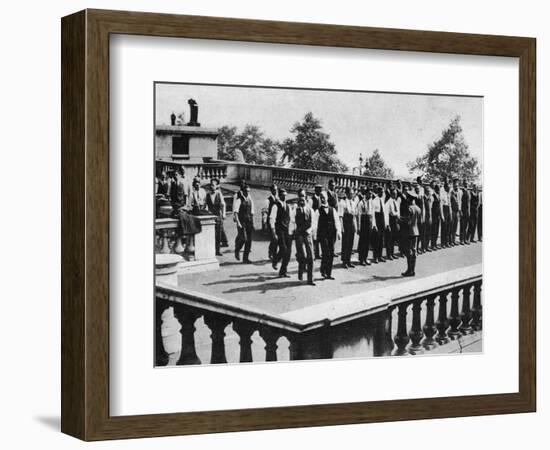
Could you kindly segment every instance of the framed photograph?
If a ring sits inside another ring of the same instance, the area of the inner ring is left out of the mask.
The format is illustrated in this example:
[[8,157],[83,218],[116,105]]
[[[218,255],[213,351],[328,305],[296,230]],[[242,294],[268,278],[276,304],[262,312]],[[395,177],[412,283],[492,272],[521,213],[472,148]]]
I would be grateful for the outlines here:
[[524,412],[536,411],[536,240],[535,39],[528,38],[113,11],[87,10],[62,18],[62,432],[87,440],[130,438]]

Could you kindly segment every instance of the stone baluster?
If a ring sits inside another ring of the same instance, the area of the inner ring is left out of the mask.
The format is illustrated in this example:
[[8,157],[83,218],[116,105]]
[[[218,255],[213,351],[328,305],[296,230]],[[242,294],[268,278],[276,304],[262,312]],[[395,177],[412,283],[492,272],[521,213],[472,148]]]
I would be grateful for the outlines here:
[[178,230],[175,230],[175,243],[173,248],[173,252],[177,254],[183,254],[185,250],[185,248],[183,244],[183,237],[180,229],[176,229]]
[[169,356],[164,347],[162,335],[162,314],[169,306],[167,302],[163,300],[157,298],[155,304],[155,366],[163,366],[167,365],[169,360]]
[[451,340],[456,340],[462,335],[458,328],[461,322],[460,318],[459,309],[459,300],[460,292],[461,288],[454,288],[451,292],[451,305],[449,319],[448,318],[450,328],[447,334]]
[[435,301],[436,295],[431,295],[427,297],[426,306],[426,313],[425,324],[423,328],[424,335],[424,339],[422,343],[423,347],[427,350],[430,350],[437,346],[437,344],[434,338],[437,331],[435,324],[434,317]]
[[374,324],[373,347],[373,352],[374,356],[390,356],[394,346],[393,339],[391,334],[392,330],[392,314],[393,308],[391,307],[384,311],[376,314],[373,318]]
[[437,343],[441,345],[445,344],[449,342],[449,338],[447,336],[446,331],[449,325],[447,317],[447,299],[448,291],[442,291],[439,297],[439,305],[438,318],[436,323],[436,327],[438,331],[435,339]]
[[239,320],[235,320],[233,323],[233,328],[235,332],[239,335],[240,355],[240,362],[253,362],[252,353],[252,342],[251,337],[255,330],[255,329],[252,323]]
[[279,332],[272,328],[268,327],[262,327],[259,331],[260,335],[265,343],[266,361],[277,361],[277,355],[278,343],[277,345],[278,340],[281,336],[280,332]]
[[171,253],[171,250],[169,245],[168,230],[164,229],[163,229],[161,230],[160,231],[162,244],[161,245],[160,253],[167,254]]
[[407,313],[408,303],[401,303],[398,307],[398,318],[397,333],[395,336],[394,340],[397,347],[395,351],[394,355],[399,356],[407,354],[406,348],[408,343],[410,339],[407,330]]
[[225,328],[230,322],[230,318],[217,314],[206,314],[204,317],[205,324],[210,328],[211,332],[212,347],[211,356],[211,364],[226,363],[225,342],[224,340],[225,336]]
[[286,336],[290,344],[289,349],[290,356],[290,360],[304,360],[303,353],[303,349],[302,336],[298,334],[290,334]]
[[462,334],[467,335],[473,333],[473,329],[470,323],[472,316],[470,306],[470,294],[472,286],[468,284],[464,287],[462,295],[463,297],[462,301],[461,322],[459,329]]
[[181,334],[181,351],[179,359],[177,362],[178,365],[190,365],[201,364],[201,361],[197,355],[194,335],[195,331],[195,322],[202,314],[193,310],[190,308],[180,304],[174,303],[174,314],[182,327],[180,332]]
[[474,331],[478,331],[482,329],[482,308],[481,297],[482,283],[483,282],[479,281],[474,284],[474,292],[472,310],[472,320],[471,325]]
[[409,353],[413,355],[420,354],[424,353],[424,348],[421,343],[423,336],[423,331],[421,325],[421,316],[422,304],[423,298],[418,300],[414,301],[412,308],[413,316],[411,328],[409,335],[411,342],[409,349]]

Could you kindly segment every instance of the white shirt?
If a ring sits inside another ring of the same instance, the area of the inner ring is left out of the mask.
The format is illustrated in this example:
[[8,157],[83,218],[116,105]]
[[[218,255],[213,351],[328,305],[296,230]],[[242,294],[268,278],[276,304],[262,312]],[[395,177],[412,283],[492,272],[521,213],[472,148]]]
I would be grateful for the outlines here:
[[[290,235],[294,234],[296,227],[295,217],[296,215],[296,206],[289,205],[289,214],[290,220],[288,230],[288,234]],[[275,231],[275,226],[279,203],[275,203],[273,207],[269,218],[271,229]],[[286,200],[285,202],[281,202],[283,206],[287,206]]]
[[356,207],[355,202],[351,199],[345,198],[341,200],[340,199],[338,211],[341,218],[345,214],[351,214],[355,216],[356,214]]
[[442,206],[449,206],[450,202],[449,197],[449,195],[445,189],[441,189],[440,192],[440,201]]
[[383,197],[376,196],[372,201],[373,201],[373,209],[374,213],[384,213],[385,215],[385,210],[386,210],[384,201]]
[[[234,206],[233,204],[234,217],[235,221],[241,205],[241,201],[240,197],[236,194],[234,198]],[[249,194],[249,197],[251,205],[251,214],[254,215],[254,203],[252,198]]]
[[374,211],[373,199],[371,198],[365,199],[367,198],[363,198],[363,199],[359,201],[356,207],[357,213],[359,215],[373,215]]

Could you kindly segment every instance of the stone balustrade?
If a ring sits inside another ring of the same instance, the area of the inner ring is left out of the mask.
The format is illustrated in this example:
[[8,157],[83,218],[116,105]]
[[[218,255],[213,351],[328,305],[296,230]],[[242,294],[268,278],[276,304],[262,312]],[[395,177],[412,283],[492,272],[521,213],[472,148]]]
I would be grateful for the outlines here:
[[[342,195],[346,187],[357,189],[362,185],[371,186],[375,184],[385,184],[393,180],[386,178],[347,174],[333,172],[258,165],[227,161],[216,161],[201,163],[164,160],[156,160],[157,170],[168,172],[176,170],[179,166],[183,166],[189,179],[197,177],[206,182],[213,178],[217,178],[226,183],[239,183],[244,180],[251,185],[266,188],[274,184],[295,192],[302,188],[311,193],[315,185],[319,184],[325,188],[330,180],[334,180],[336,185],[336,191]],[[403,184],[410,185],[409,181]]]
[[178,219],[162,218],[155,220],[155,253],[162,254],[173,254],[181,256],[182,260],[178,267],[178,274],[185,273],[208,270],[213,270],[219,268],[219,264],[215,254],[215,226],[216,220],[215,216],[209,215],[202,215],[198,216],[193,216],[200,222],[201,232],[194,235],[183,235]]
[[[370,292],[357,296],[345,298],[279,315],[273,315],[205,294],[190,291],[163,283],[156,284],[156,365],[166,365],[170,357],[162,342],[161,325],[162,316],[167,308],[173,308],[174,315],[181,325],[181,348],[177,365],[227,362],[226,352],[239,353],[239,362],[276,361],[282,337],[289,343],[288,360],[325,359],[343,357],[363,357],[415,355],[429,351],[482,329],[482,286],[481,265],[476,265]],[[195,334],[196,324],[199,318],[210,331],[210,360],[201,360],[196,351]],[[262,338],[264,351],[258,358],[253,359],[252,335]],[[228,341],[226,334],[230,328],[239,338]]]
[[186,177],[192,179],[196,177],[205,181],[209,181],[213,178],[216,178],[222,181],[226,180],[227,176],[228,165],[223,162],[205,162],[201,163],[195,162],[181,162],[168,160],[156,159],[156,173],[164,172],[168,173],[176,171],[182,166],[185,171]]

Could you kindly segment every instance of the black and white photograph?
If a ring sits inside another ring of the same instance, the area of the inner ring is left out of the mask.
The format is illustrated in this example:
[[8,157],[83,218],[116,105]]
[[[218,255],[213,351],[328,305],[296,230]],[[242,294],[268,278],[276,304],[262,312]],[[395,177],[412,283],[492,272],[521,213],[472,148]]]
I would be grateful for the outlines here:
[[483,97],[469,96],[190,84],[155,82],[155,292],[156,366],[467,353],[482,352],[483,130]]
[[483,96],[311,89],[307,88],[194,84],[162,81],[154,83],[154,187],[155,319],[155,367],[171,367],[201,364],[246,363],[345,358],[448,355],[483,352],[482,310],[483,182]]

